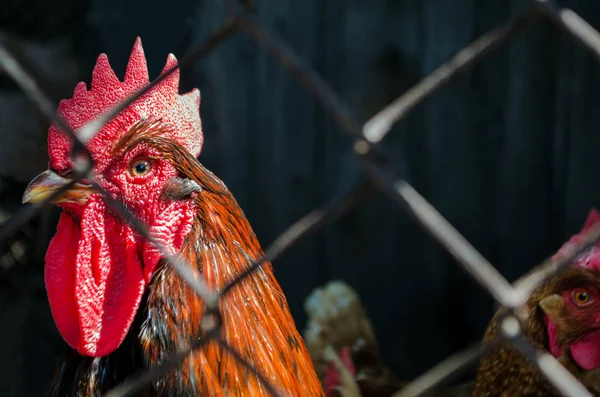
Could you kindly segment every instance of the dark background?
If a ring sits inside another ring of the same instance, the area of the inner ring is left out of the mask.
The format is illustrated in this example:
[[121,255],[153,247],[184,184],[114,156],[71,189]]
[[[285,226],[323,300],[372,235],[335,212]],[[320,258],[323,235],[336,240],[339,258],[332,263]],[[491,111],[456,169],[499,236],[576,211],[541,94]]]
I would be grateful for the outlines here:
[[[403,175],[511,281],[553,252],[581,226],[588,210],[600,200],[600,133],[600,64],[577,44],[545,21],[493,54],[432,97],[397,124],[383,145],[399,175]],[[284,69],[242,32],[191,68],[182,70],[182,91],[197,87],[202,91],[201,112],[206,143],[199,159],[225,181],[244,209],[264,247],[268,246],[286,227],[317,206],[346,191],[362,177],[351,152],[350,142],[320,104]],[[314,289],[332,279],[343,279],[359,292],[372,318],[388,365],[410,379],[450,354],[479,339],[493,311],[493,301],[387,197],[379,196],[293,248],[274,264],[300,330],[304,327],[303,299]],[[516,16],[530,6],[525,0],[259,0],[254,17],[269,31],[279,35],[330,83],[363,122],[482,33]],[[221,23],[225,14],[217,0],[135,1],[107,0],[3,0],[0,9],[0,35],[55,100],[70,96],[77,81],[89,81],[97,55],[104,51],[121,78],[136,35],[142,38],[152,79],[161,71],[169,51],[181,58],[197,46]],[[0,260],[0,396],[39,395],[45,390],[62,346],[47,305],[42,276],[44,254],[57,214],[49,209],[2,244]],[[45,135],[48,125],[29,105],[14,83],[0,71],[0,223],[9,220],[20,208],[20,197],[29,179],[46,167]],[[600,28],[600,2],[589,0],[564,1],[596,28]]]

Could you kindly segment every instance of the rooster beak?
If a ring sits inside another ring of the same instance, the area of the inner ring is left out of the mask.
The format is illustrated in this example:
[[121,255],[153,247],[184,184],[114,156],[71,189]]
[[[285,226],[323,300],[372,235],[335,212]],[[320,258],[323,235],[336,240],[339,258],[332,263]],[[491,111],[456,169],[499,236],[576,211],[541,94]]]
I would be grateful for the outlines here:
[[[22,203],[38,203],[55,195],[50,201],[55,204],[64,203],[70,203],[85,204],[94,190],[91,185],[80,182],[75,182],[70,179],[64,178],[50,170],[46,170],[33,179],[26,188],[22,198]],[[56,193],[61,189],[65,189],[66,186],[68,188],[60,193]]]

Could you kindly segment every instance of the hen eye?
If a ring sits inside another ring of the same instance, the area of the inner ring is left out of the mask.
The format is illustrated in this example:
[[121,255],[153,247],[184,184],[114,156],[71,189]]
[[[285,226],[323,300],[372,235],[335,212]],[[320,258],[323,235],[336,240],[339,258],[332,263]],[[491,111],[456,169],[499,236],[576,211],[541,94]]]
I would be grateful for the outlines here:
[[135,176],[143,176],[149,173],[152,167],[152,165],[150,161],[146,159],[137,159],[131,163],[130,169],[131,173]]
[[572,295],[572,299],[575,304],[579,306],[584,306],[590,304],[593,300],[592,296],[585,290],[579,289],[577,289],[573,291]]

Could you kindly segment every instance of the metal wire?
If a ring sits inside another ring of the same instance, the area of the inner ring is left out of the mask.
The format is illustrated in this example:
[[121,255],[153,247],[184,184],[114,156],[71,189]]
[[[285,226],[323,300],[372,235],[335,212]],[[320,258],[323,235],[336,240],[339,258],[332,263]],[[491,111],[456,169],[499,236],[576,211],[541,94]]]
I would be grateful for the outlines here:
[[[358,123],[352,111],[314,69],[279,38],[263,29],[248,13],[251,4],[228,0],[222,0],[231,17],[205,41],[203,45],[137,93],[81,128],[77,134],[55,114],[55,107],[39,87],[4,46],[0,42],[0,67],[9,74],[45,116],[70,135],[74,143],[72,155],[76,173],[75,182],[84,179],[94,181],[92,158],[85,145],[103,126],[138,98],[180,67],[192,64],[215,49],[241,28],[297,78],[333,116],[340,126],[353,140],[357,161],[370,181],[359,184],[347,194],[308,214],[285,231],[265,252],[264,256],[218,294],[210,289],[202,279],[198,270],[188,265],[154,240],[147,227],[121,204],[95,184],[115,212],[155,245],[167,261],[207,304],[207,313],[218,313],[218,301],[226,296],[228,291],[265,263],[273,261],[287,249],[372,196],[374,185],[395,200],[439,243],[456,259],[459,264],[508,311],[503,323],[503,343],[511,343],[532,361],[557,389],[568,396],[589,396],[585,387],[547,352],[536,351],[521,332],[522,315],[520,310],[534,289],[582,252],[600,240],[600,226],[591,228],[583,239],[559,260],[547,260],[529,277],[513,286],[430,204],[406,181],[397,177],[377,146],[391,130],[394,124],[450,80],[505,43],[510,41],[543,17],[551,19],[557,27],[580,42],[600,59],[600,34],[570,9],[561,9],[551,0],[533,0],[533,9],[505,26],[490,31],[468,46],[362,125]],[[269,384],[251,364],[219,337],[221,322],[216,328],[207,331],[202,339],[190,344],[190,348],[129,379],[109,392],[106,396],[115,397],[135,394],[157,380],[168,370],[178,365],[190,354],[210,342],[218,344],[259,378],[268,391],[277,396],[278,385]],[[434,388],[450,376],[472,365],[487,346],[460,353],[428,371],[399,392],[396,396],[418,396]],[[40,204],[24,208],[0,228],[0,241],[7,240],[18,229],[70,186],[66,186]]]
[[460,51],[448,61],[437,68],[426,77],[400,97],[380,111],[364,124],[363,133],[369,142],[376,143],[383,140],[394,124],[416,106],[452,79],[458,72],[463,72],[485,56],[491,51],[507,43],[514,37],[530,27],[540,16],[536,13],[532,13],[520,17],[505,26],[491,30]]
[[430,391],[436,386],[445,382],[460,374],[461,372],[475,364],[482,354],[492,350],[501,342],[496,340],[489,343],[485,343],[480,346],[472,346],[447,358],[428,371],[411,382],[391,397],[415,397],[420,396]]

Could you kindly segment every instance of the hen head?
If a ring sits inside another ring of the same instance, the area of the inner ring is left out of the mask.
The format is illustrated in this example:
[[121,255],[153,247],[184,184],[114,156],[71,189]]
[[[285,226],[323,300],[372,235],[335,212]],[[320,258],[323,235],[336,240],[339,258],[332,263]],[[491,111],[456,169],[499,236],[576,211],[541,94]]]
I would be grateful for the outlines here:
[[[557,358],[562,355],[564,349],[568,348],[573,359],[580,367],[586,370],[600,368],[600,276],[600,252],[597,244],[575,258],[570,267],[577,269],[588,269],[592,272],[581,274],[570,274],[568,268],[564,274],[560,274],[555,277],[555,290],[541,300],[539,304],[545,314],[545,320],[548,336],[550,352]],[[552,258],[557,260],[575,245],[582,241],[586,232],[600,221],[600,213],[592,208],[579,234],[572,236],[559,250]]]
[[[147,285],[161,256],[157,249],[131,226],[110,211],[101,192],[85,181],[80,181],[54,199],[54,203],[63,208],[56,233],[49,246],[45,259],[45,282],[52,314],[62,336],[69,345],[83,355],[98,357],[111,353],[122,343],[132,323]],[[178,94],[179,70],[171,74],[134,102],[102,128],[86,145],[94,162],[93,173],[95,182],[114,199],[122,203],[147,226],[156,240],[173,253],[178,253],[194,219],[193,193],[188,189],[187,196],[169,200],[165,192],[173,192],[181,176],[181,165],[171,157],[172,152],[182,151],[195,158],[200,152],[203,140],[199,111],[200,94],[197,89],[183,95]],[[100,55],[93,71],[90,90],[83,81],[77,85],[72,98],[60,101],[57,113],[77,135],[83,126],[121,102],[149,83],[148,71],[141,41],[138,37],[131,53],[123,82],[119,81],[111,67],[105,54]],[[71,158],[73,141],[54,123],[48,134],[49,168],[31,182],[23,196],[23,202],[39,202],[60,188],[72,183],[73,165]],[[172,53],[168,58],[163,73],[178,64]],[[179,192],[187,190],[180,183]]]

